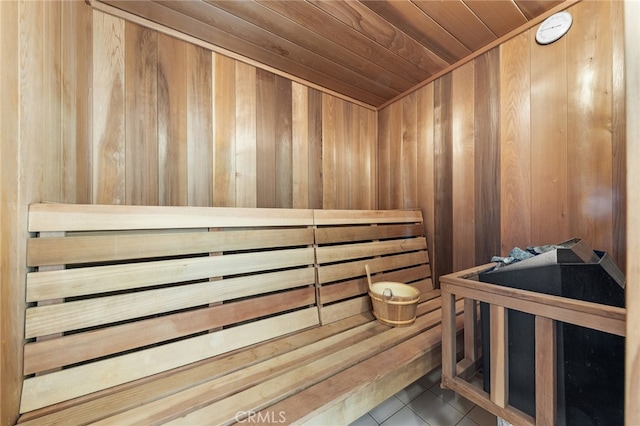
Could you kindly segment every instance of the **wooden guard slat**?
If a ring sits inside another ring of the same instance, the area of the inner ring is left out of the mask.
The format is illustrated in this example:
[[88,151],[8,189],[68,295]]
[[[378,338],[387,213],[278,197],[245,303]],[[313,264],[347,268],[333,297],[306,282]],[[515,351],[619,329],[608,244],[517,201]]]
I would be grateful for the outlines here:
[[75,205],[50,203],[52,204],[32,204],[29,208],[29,232],[58,231],[122,230],[131,229],[175,229],[233,227],[288,226],[313,226],[313,210],[291,209],[222,208],[208,207],[147,206],[103,205]]

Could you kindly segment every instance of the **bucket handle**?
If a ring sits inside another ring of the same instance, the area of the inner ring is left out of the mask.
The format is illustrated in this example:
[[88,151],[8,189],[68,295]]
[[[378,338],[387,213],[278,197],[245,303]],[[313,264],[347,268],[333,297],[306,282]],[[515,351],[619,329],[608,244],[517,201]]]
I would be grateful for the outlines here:
[[372,286],[370,273],[369,266],[368,264],[365,264],[365,268],[368,281],[369,290],[372,291]]
[[[369,291],[373,292],[369,266],[368,264],[365,264],[365,268],[369,287]],[[382,294],[384,298],[389,299],[393,298],[393,293],[391,289],[389,288],[385,288]]]

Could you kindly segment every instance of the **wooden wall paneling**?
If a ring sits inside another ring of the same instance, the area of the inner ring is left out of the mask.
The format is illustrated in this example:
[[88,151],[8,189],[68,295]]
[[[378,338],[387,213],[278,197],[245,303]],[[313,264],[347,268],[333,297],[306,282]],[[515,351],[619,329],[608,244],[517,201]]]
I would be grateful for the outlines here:
[[257,154],[258,161],[257,166],[257,207],[276,207],[275,171],[276,164],[275,131],[275,124],[276,114],[274,101],[275,97],[275,75],[266,71],[258,69],[256,79],[257,86],[256,90],[257,126],[256,132]]
[[126,21],[125,26],[125,128],[126,204],[153,205],[158,205],[158,152],[157,131],[158,127],[157,116],[157,32]]
[[530,31],[531,53],[531,123],[535,123],[531,128],[531,143],[532,201],[531,205],[532,227],[532,244],[537,245],[561,242],[571,237],[568,226],[567,185],[567,78],[566,51],[567,36],[550,45],[538,45],[535,41],[535,32]]
[[[46,164],[37,162],[43,152],[50,155],[47,139],[43,137],[48,129],[46,117],[48,105],[46,101],[51,101],[45,92],[47,80],[45,75],[44,38],[41,33],[45,18],[45,12],[42,3],[29,2],[20,5],[19,15],[20,25],[19,51],[20,57],[20,71],[19,94],[20,116],[18,122],[20,123],[19,136],[20,156],[19,161],[28,161],[30,166],[36,166],[30,170],[20,171],[20,183],[26,191],[37,190],[37,196],[43,197],[42,190],[45,177],[52,178],[47,175]],[[21,141],[30,141],[23,145]],[[26,196],[32,195],[27,192]]]
[[187,64],[187,102],[186,107],[187,129],[188,199],[188,206],[213,206],[213,90],[213,54],[204,48],[189,44],[186,46]]
[[20,141],[20,85],[24,70],[20,55],[21,33],[20,28],[23,21],[20,9],[23,4],[16,2],[0,2],[0,61],[2,69],[0,73],[0,110],[0,188],[0,248],[0,338],[3,343],[0,347],[0,424],[14,424],[18,415],[22,385],[22,369],[24,325],[24,315],[19,312],[24,309],[26,272],[21,253],[26,253],[25,233],[27,217],[27,202],[21,194],[25,191],[21,184],[20,176],[22,147]]
[[124,98],[125,26],[123,20],[99,12],[93,11],[93,44],[92,49],[94,57],[92,86],[93,94],[92,124],[93,184],[93,202],[99,204],[125,204],[125,102]]
[[475,176],[474,103],[474,62],[472,61],[454,70],[451,74],[451,115],[450,119],[451,129],[451,177],[452,227],[451,232],[452,236],[453,270],[460,270],[476,265],[475,254],[476,237],[475,232],[475,218],[476,214],[475,193],[477,189],[475,182]]
[[413,92],[402,99],[402,141],[401,145],[402,149],[401,156],[402,157],[399,169],[401,176],[400,186],[397,191],[401,194],[401,209],[418,208],[417,184],[418,186],[417,174],[417,93]]
[[627,303],[626,352],[625,367],[626,371],[625,386],[625,424],[630,425],[640,424],[640,380],[640,329],[638,325],[640,321],[640,216],[638,212],[640,208],[640,191],[630,188],[635,188],[640,180],[640,146],[637,142],[640,138],[640,121],[634,118],[640,116],[640,100],[637,95],[640,91],[640,52],[637,48],[636,41],[640,39],[640,27],[637,23],[637,18],[640,14],[640,2],[626,1],[624,5],[624,39],[626,43],[624,47],[625,62],[624,67],[626,103],[626,116],[632,119],[626,120],[625,128],[626,136],[630,142],[627,146],[627,196],[626,204],[627,220],[627,262],[626,275],[627,279],[626,292]]
[[625,97],[625,75],[624,68],[625,64],[624,41],[624,2],[612,2],[611,7],[612,33],[612,92],[613,96],[612,115],[612,176],[613,208],[613,239],[612,256],[622,270],[625,271],[627,259],[626,255],[627,241],[626,227],[627,219],[627,197],[626,136],[625,126],[626,120]]
[[275,132],[276,154],[275,184],[276,186],[276,207],[283,208],[291,208],[293,204],[292,196],[293,192],[293,178],[292,169],[293,165],[292,150],[292,81],[276,75],[275,78],[275,109],[276,113]]
[[63,170],[63,200],[67,202],[90,203],[92,199],[91,192],[92,188],[91,157],[91,112],[92,108],[91,87],[93,56],[91,51],[92,45],[92,9],[87,4],[80,2],[62,2],[61,28],[63,48],[61,54],[62,66],[61,70],[62,86],[61,94],[62,98],[62,132],[63,156],[65,166]]
[[337,156],[344,162],[340,168],[344,170],[345,182],[344,192],[345,196],[344,208],[351,209],[357,208],[361,203],[361,198],[359,192],[360,172],[359,137],[360,128],[359,123],[359,110],[353,104],[344,102],[344,114],[343,125],[344,129],[342,137],[343,144],[342,155]]
[[236,126],[235,144],[236,180],[236,194],[235,207],[257,207],[257,177],[256,173],[257,161],[256,134],[256,67],[236,61],[236,79],[235,83],[236,91],[236,110],[235,114]]
[[159,205],[166,205],[183,206],[188,205],[188,190],[187,117],[187,49],[186,43],[175,38],[159,33],[158,38],[158,75],[157,79],[158,149]]
[[452,97],[452,77],[450,72],[434,82],[434,176],[435,218],[434,241],[436,249],[436,258],[438,263],[434,265],[434,278],[437,283],[439,276],[453,271],[453,230],[452,169]]
[[401,100],[390,105],[390,135],[389,158],[390,163],[389,170],[389,196],[390,204],[388,208],[397,209],[402,208],[403,196],[402,189],[403,191],[402,178],[403,174],[402,170],[403,134],[403,104]]
[[586,2],[581,7],[572,9],[575,24],[567,36],[567,62],[568,132],[567,153],[569,182],[568,193],[568,226],[571,235],[583,238],[593,247],[605,251],[612,251],[613,207],[611,119],[612,115],[612,59],[611,2]]
[[338,201],[336,197],[336,187],[337,183],[336,172],[336,141],[337,137],[336,132],[336,105],[339,99],[327,94],[322,94],[322,166],[323,208],[328,209],[336,209],[338,205]]
[[57,201],[62,200],[62,196],[64,183],[61,171],[68,159],[63,157],[62,140],[62,111],[60,102],[62,89],[61,72],[62,67],[61,42],[61,2],[45,2],[41,4],[36,3],[36,7],[42,8],[43,20],[39,35],[43,39],[34,47],[33,56],[42,55],[41,64],[42,91],[40,93],[44,116],[41,118],[42,132],[39,136],[43,147],[42,158],[47,160],[42,162],[43,174],[43,193],[51,200]]
[[213,59],[214,110],[213,124],[214,128],[213,201],[213,205],[221,207],[234,207],[236,200],[235,174],[236,170],[235,162],[236,108],[236,90],[235,61],[222,55],[213,53]]
[[309,208],[310,191],[308,190],[310,182],[310,150],[309,89],[305,86],[296,82],[292,82],[292,156],[293,160],[292,167],[292,194],[293,208]]
[[378,156],[377,160],[378,192],[378,208],[383,209],[388,209],[391,204],[390,177],[391,168],[390,159],[391,133],[391,105],[386,107],[378,112]]
[[336,98],[332,100],[329,112],[331,118],[328,122],[327,130],[332,134],[332,139],[331,144],[326,147],[329,152],[328,156],[323,157],[325,162],[330,161],[329,169],[332,170],[330,180],[333,183],[325,188],[330,188],[332,193],[330,197],[333,201],[335,209],[345,208],[347,202],[348,178],[347,180],[346,161],[347,152],[345,152],[348,146],[345,139],[345,118],[346,110],[344,102],[340,99]]
[[358,190],[361,194],[361,203],[358,208],[369,209],[377,209],[377,146],[377,113],[373,111],[360,107],[355,107],[359,109],[360,117],[359,123],[360,129],[360,145],[358,162],[360,162],[360,174]]
[[499,48],[494,48],[475,59],[475,93],[474,97],[475,105],[474,109],[475,119],[475,204],[475,263],[469,267],[490,261],[492,256],[500,254],[501,249],[500,220],[500,195],[501,187],[497,184],[500,180],[500,55]]
[[322,132],[323,126],[323,95],[318,89],[308,88],[308,127],[309,159],[308,163],[309,167],[309,172],[308,191],[309,195],[308,208],[318,209],[323,207],[323,136]]
[[[418,205],[422,210],[430,262],[433,266],[436,260],[434,239],[435,231],[435,212],[434,151],[434,82],[420,88],[417,92],[417,129],[416,133],[417,141],[417,189]],[[438,283],[434,280],[434,286],[438,287]]]
[[532,236],[531,211],[531,195],[532,191],[531,172],[531,138],[530,105],[531,91],[530,72],[531,68],[530,47],[530,33],[525,32],[500,46],[500,106],[500,179],[500,236],[501,240],[500,255],[506,256],[515,246],[523,248],[530,244]]

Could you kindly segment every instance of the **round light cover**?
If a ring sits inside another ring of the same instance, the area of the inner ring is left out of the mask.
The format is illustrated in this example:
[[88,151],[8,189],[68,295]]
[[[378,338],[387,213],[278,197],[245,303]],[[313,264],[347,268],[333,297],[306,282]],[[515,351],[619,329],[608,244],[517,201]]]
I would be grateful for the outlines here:
[[562,11],[552,15],[542,22],[536,33],[536,41],[540,44],[544,45],[552,43],[566,34],[572,25],[572,17],[570,13],[566,11]]

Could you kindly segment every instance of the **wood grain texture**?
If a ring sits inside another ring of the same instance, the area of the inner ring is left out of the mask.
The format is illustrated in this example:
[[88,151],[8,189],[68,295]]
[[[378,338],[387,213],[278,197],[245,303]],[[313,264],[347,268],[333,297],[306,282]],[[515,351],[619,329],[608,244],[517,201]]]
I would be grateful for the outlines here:
[[476,264],[475,254],[476,240],[476,204],[475,200],[476,188],[476,165],[474,160],[476,153],[476,142],[474,138],[475,124],[474,115],[475,107],[474,84],[475,76],[474,63],[468,63],[451,73],[452,84],[451,139],[451,172],[452,226],[452,238],[453,270],[465,269]]
[[557,423],[557,407],[556,396],[557,392],[556,351],[556,326],[554,320],[536,315],[535,320],[535,376],[536,424],[547,425],[553,425]]
[[124,93],[125,53],[125,21],[94,11],[93,51],[94,56],[93,79],[93,138],[93,202],[108,204],[122,204],[126,203],[125,176],[125,97]]
[[[640,331],[636,325],[640,319],[640,309],[638,303],[640,299],[640,289],[638,285],[640,281],[640,216],[636,213],[640,207],[640,192],[627,190],[627,266],[626,270],[627,282],[627,333],[625,366],[626,370],[625,387],[625,423],[632,424],[640,422],[640,407],[637,403],[640,398],[640,384],[637,378],[640,373]],[[640,12],[640,3],[632,2],[625,2],[624,7],[624,21],[625,45],[626,111],[628,117],[637,117],[640,113],[640,102],[636,95],[640,90],[640,53],[628,40],[637,40],[640,36],[640,28],[636,23],[636,18]],[[626,149],[627,188],[633,188],[640,179],[640,145],[631,142]],[[640,136],[640,123],[636,120],[631,119],[626,121],[625,129],[628,140],[638,140]]]
[[125,130],[126,204],[153,205],[158,205],[158,153],[157,130],[157,32],[126,22],[125,27]]
[[162,205],[188,205],[188,182],[187,111],[187,56],[188,46],[182,41],[159,33],[158,38],[158,64],[157,87],[158,104],[157,108],[158,118],[158,203]]
[[613,47],[612,36],[611,2],[588,2],[575,10],[573,15],[577,25],[567,39],[567,75],[573,77],[567,79],[568,112],[567,121],[568,130],[567,151],[568,166],[567,172],[570,177],[568,192],[568,214],[570,218],[569,227],[571,235],[580,235],[594,247],[613,247],[613,215],[612,148],[612,75],[613,71],[612,56]]
[[213,115],[214,131],[213,196],[213,206],[230,207],[236,204],[236,188],[235,184],[236,166],[235,144],[236,140],[236,90],[235,61],[222,55],[214,54],[213,59],[214,72],[213,81],[214,117]]
[[212,53],[203,48],[192,45],[187,45],[187,133],[186,137],[188,162],[188,206],[212,206],[213,200],[213,133],[213,90],[214,86],[213,75],[213,60]]
[[275,180],[276,172],[276,137],[275,130],[276,116],[275,103],[276,97],[275,76],[262,70],[257,70],[257,91],[256,106],[260,112],[257,118],[257,156],[260,160],[257,165],[257,189],[258,193],[257,202],[258,207],[276,207],[276,184]]
[[[417,129],[416,133],[417,139],[417,180],[418,197],[417,205],[421,208],[424,220],[425,233],[429,248],[428,247],[429,254],[432,264],[435,264],[436,251],[435,244],[435,185],[434,178],[435,174],[434,155],[434,84],[429,84],[418,90],[417,95]],[[435,282],[436,288],[438,285],[437,280]]]
[[624,272],[626,270],[627,254],[626,214],[627,208],[627,162],[626,131],[625,78],[625,59],[624,46],[625,42],[624,29],[624,10],[623,3],[616,2],[611,7],[612,31],[612,94],[613,98],[612,115],[612,150],[613,234],[613,245],[611,252],[613,258]]
[[[475,255],[475,264],[487,262],[495,255],[500,252],[501,238],[500,230],[501,186],[494,184],[500,181],[500,91],[500,55],[499,48],[495,48],[478,57],[474,62],[474,71],[475,81],[474,104],[475,130],[474,135],[475,153],[474,157],[475,189]],[[494,230],[487,234],[486,229]]]
[[542,46],[535,42],[535,35],[532,31],[530,36],[532,60],[531,65],[531,124],[531,166],[532,192],[532,228],[531,245],[538,245],[563,241],[573,236],[569,228],[568,204],[567,111],[568,106],[567,91],[567,37],[563,38],[550,45]]
[[0,271],[0,279],[3,284],[0,288],[0,337],[4,343],[0,348],[1,363],[0,368],[0,424],[14,424],[18,416],[19,400],[22,386],[19,374],[22,364],[23,350],[20,342],[23,338],[24,317],[16,312],[24,306],[24,285],[10,285],[6,283],[22,283],[21,277],[27,270],[19,258],[19,254],[24,247],[21,243],[19,228],[24,225],[26,220],[22,214],[21,195],[26,189],[21,186],[20,171],[21,158],[20,153],[20,110],[16,106],[21,103],[20,92],[20,27],[27,24],[21,23],[19,2],[0,2],[0,24],[4,30],[0,34],[0,60],[4,69],[0,75],[0,107],[3,112],[0,116],[0,187],[0,232],[3,236],[0,240],[0,257],[2,264]]
[[236,198],[234,206],[243,207],[257,207],[257,190],[256,169],[257,165],[256,134],[256,67],[236,61],[236,79],[235,83],[236,93],[236,110],[235,114],[236,126],[235,130],[236,152],[235,158],[236,164]]
[[500,199],[500,225],[501,245],[499,253],[506,256],[513,247],[528,245],[531,240],[531,216],[528,212],[532,211],[531,188],[533,184],[531,180],[531,142],[530,99],[531,95],[530,76],[530,33],[523,33],[500,47]]
[[434,276],[438,279],[440,275],[453,271],[453,212],[452,187],[453,183],[452,174],[452,163],[453,159],[452,144],[452,76],[448,74],[434,82],[434,163],[435,167],[434,176],[434,199],[436,215],[435,219],[434,242],[438,251],[436,256],[438,263],[433,265]]

